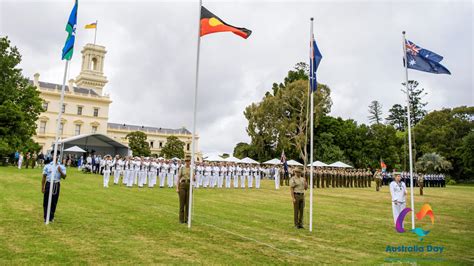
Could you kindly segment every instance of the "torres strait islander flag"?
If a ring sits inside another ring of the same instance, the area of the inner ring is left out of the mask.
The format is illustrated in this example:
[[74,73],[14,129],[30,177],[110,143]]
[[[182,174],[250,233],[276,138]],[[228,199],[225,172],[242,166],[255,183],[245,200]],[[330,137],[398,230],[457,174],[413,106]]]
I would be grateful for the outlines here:
[[245,28],[241,28],[230,25],[226,23],[218,17],[202,6],[201,9],[201,20],[200,18],[201,27],[200,36],[203,36],[209,34],[220,32],[231,32],[246,39],[251,35],[252,31]]

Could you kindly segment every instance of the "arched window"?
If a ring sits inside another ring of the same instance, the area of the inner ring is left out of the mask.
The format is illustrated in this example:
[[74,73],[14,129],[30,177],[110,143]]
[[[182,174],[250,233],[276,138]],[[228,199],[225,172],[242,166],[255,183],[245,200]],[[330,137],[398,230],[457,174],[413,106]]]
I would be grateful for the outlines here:
[[92,58],[92,63],[91,61],[92,65],[92,70],[97,70],[98,66],[97,58],[93,57],[95,58]]

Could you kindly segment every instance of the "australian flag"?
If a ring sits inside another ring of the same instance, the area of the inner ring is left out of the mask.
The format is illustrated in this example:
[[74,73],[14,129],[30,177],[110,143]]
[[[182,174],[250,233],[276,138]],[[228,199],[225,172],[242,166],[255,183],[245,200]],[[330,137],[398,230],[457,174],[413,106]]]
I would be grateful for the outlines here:
[[319,50],[313,35],[312,38],[310,45],[310,74],[309,72],[310,85],[311,91],[314,92],[317,90],[317,83],[316,72],[321,60],[322,60],[322,55]]
[[408,63],[407,66],[408,68],[426,72],[438,74],[451,74],[447,68],[440,64],[443,58],[443,57],[437,54],[426,49],[420,47],[410,41],[406,40],[406,58]]

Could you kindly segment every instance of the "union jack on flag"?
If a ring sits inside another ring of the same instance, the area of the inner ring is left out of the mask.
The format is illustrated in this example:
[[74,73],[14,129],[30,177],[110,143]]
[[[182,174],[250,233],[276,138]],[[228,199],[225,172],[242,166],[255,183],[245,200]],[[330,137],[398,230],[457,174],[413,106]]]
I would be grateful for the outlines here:
[[406,44],[406,48],[408,53],[409,51],[412,55],[416,56],[419,52],[421,48],[417,46],[413,43],[409,41],[407,41]]

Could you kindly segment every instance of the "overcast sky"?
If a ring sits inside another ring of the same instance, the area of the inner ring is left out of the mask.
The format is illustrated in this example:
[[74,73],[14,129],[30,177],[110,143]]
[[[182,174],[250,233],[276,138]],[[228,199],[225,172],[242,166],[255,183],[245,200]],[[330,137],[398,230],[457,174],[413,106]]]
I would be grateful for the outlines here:
[[[389,108],[396,103],[403,104],[405,100],[400,83],[404,81],[404,70],[402,66],[402,30],[406,30],[408,39],[421,46],[444,56],[443,63],[453,75],[436,75],[409,70],[410,79],[417,79],[429,94],[425,96],[429,110],[462,105],[474,105],[473,68],[473,1],[368,1],[204,1],[203,5],[229,24],[250,29],[254,32],[247,40],[228,32],[202,37],[197,131],[200,136],[200,148],[204,153],[231,152],[236,143],[250,141],[245,130],[247,122],[243,115],[244,108],[253,102],[260,100],[273,83],[282,81],[286,74],[299,61],[308,61],[309,17],[315,17],[314,32],[323,57],[318,72],[318,80],[331,88],[333,104],[331,115],[354,119],[361,123],[367,123],[368,105],[373,100],[381,101],[385,118]],[[113,100],[109,115],[111,122],[174,128],[185,126],[191,130],[197,37],[198,1],[94,1],[79,0],[78,25],[75,50],[69,76],[74,79],[80,71],[80,51],[85,44],[93,42],[94,30],[84,30],[84,25],[98,20],[97,43],[107,48],[104,71],[109,81],[105,90]],[[32,78],[34,73],[40,72],[42,81],[61,83],[64,64],[60,61],[61,50],[67,35],[64,29],[74,1],[14,1],[0,0],[0,35],[7,35],[23,56],[22,68],[25,76]]]

